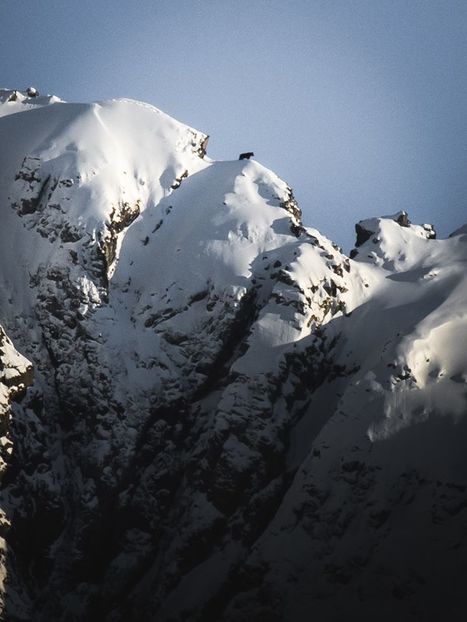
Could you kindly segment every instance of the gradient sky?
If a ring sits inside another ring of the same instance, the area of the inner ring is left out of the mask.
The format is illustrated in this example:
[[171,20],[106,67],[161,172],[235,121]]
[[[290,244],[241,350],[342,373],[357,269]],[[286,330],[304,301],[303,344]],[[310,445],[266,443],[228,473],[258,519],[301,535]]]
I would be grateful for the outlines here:
[[254,150],[257,160],[275,171],[293,187],[307,224],[316,228],[348,250],[354,242],[354,223],[363,218],[407,210],[413,222],[433,222],[442,237],[467,221],[467,1],[451,0],[0,0],[0,83],[6,88],[24,88],[29,85],[71,101],[90,101],[116,97],[129,97],[149,102],[182,121],[211,135],[208,154],[215,159],[236,159],[241,151]]

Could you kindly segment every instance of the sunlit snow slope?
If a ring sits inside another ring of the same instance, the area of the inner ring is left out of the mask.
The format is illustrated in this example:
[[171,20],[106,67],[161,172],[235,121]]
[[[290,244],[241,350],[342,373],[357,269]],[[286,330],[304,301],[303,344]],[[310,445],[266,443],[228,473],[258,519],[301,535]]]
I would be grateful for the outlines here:
[[462,578],[467,571],[467,461],[465,455],[467,396],[467,235],[462,227],[447,240],[437,240],[431,225],[412,226],[405,212],[357,224],[357,246],[350,259],[318,232],[301,224],[301,213],[287,184],[254,160],[215,162],[206,157],[207,136],[178,122],[152,106],[127,99],[80,105],[18,91],[0,91],[0,326],[0,406],[3,468],[2,519],[3,600],[5,620],[194,620],[339,620],[357,615],[362,619],[437,620],[448,614],[455,620],[466,608]]

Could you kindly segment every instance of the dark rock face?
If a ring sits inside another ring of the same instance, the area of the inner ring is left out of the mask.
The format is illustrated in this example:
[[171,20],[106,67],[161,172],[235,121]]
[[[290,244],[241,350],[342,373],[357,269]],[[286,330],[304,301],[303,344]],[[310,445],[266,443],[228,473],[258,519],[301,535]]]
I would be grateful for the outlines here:
[[402,211],[397,214],[397,215],[395,219],[398,224],[402,227],[409,227],[411,223],[410,222],[407,212],[403,211]]
[[356,242],[356,247],[358,247],[362,245],[374,235],[374,232],[370,231],[366,229],[359,223],[358,222],[355,226],[356,233],[357,237]]

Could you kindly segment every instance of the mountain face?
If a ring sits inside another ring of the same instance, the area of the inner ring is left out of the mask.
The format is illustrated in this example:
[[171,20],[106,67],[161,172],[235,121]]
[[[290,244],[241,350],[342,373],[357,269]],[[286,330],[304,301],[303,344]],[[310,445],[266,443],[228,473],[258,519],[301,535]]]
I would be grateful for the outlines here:
[[459,620],[467,609],[465,582],[467,570],[467,275],[467,228],[461,228],[448,239],[438,240],[431,225],[413,226],[405,213],[362,221],[357,226],[357,246],[349,258],[316,230],[304,226],[290,187],[254,160],[215,162],[206,157],[207,136],[178,122],[153,107],[129,99],[78,105],[16,91],[0,91],[0,279],[1,563],[3,618],[9,621],[273,621],[404,620]]

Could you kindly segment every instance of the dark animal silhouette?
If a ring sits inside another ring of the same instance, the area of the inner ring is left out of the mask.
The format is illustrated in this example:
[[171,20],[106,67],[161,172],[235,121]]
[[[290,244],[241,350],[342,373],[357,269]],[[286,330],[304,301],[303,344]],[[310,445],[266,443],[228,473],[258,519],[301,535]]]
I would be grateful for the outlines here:
[[251,159],[250,158],[255,155],[254,154],[253,152],[244,152],[246,153],[241,153],[239,157],[239,160],[247,159]]

